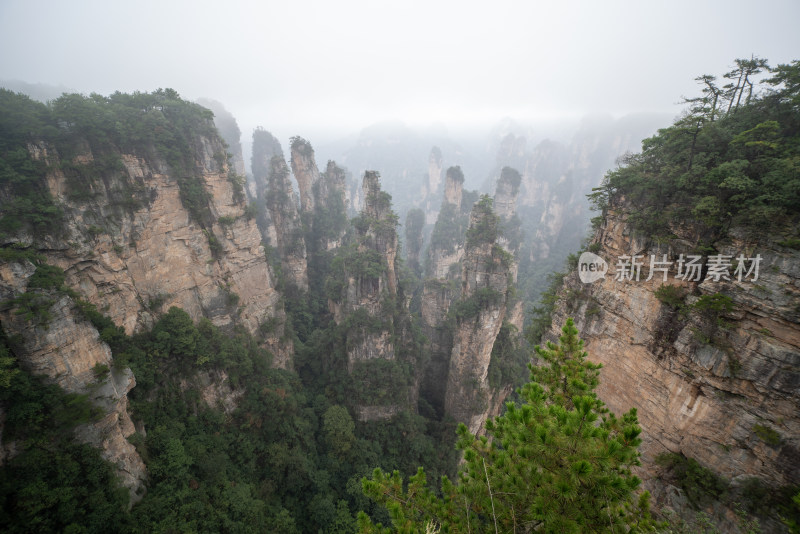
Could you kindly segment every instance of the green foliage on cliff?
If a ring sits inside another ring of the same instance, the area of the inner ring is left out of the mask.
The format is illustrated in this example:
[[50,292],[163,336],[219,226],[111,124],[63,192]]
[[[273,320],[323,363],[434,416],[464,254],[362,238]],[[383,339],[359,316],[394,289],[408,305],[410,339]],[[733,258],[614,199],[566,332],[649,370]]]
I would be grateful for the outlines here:
[[494,243],[500,235],[500,223],[499,218],[494,212],[492,198],[487,195],[482,195],[480,199],[472,208],[471,224],[466,233],[466,247],[475,247],[485,243]]
[[13,309],[15,314],[22,316],[27,320],[46,329],[52,317],[50,312],[51,308],[61,296],[65,295],[77,299],[77,293],[65,284],[65,274],[61,268],[47,264],[42,257],[28,250],[11,248],[2,250],[7,251],[1,254],[12,261],[21,262],[29,261],[37,266],[34,272],[28,279],[25,292],[15,297],[2,301],[0,305]]
[[546,362],[542,368],[531,368],[531,381],[520,390],[522,405],[509,403],[505,414],[487,422],[487,436],[475,437],[463,424],[459,426],[457,447],[464,452],[465,462],[455,483],[443,477],[440,495],[428,488],[425,472],[421,467],[405,487],[399,471],[389,474],[379,469],[362,482],[365,494],[388,509],[393,528],[375,525],[365,513],[359,515],[360,531],[366,533],[406,532],[512,532],[517,528],[540,532],[575,533],[591,531],[645,531],[653,526],[649,517],[647,492],[636,502],[634,494],[640,483],[629,468],[638,464],[639,428],[634,408],[618,420],[595,395],[599,365],[588,363],[572,321],[568,320],[559,344],[537,349]]
[[493,388],[508,386],[515,388],[523,386],[526,375],[524,371],[530,360],[530,354],[522,344],[517,328],[508,322],[504,321],[493,346],[488,372],[489,385]]
[[[48,172],[61,171],[66,179],[68,201],[88,202],[101,195],[107,196],[110,206],[122,210],[135,209],[152,200],[143,180],[127,176],[120,155],[124,153],[165,160],[179,187],[181,200],[193,220],[208,230],[215,221],[209,207],[210,196],[197,162],[205,158],[201,138],[214,139],[218,136],[212,121],[213,113],[199,105],[182,100],[173,89],[160,89],[152,93],[115,93],[109,96],[66,94],[46,105],[32,101],[27,97],[0,89],[0,185],[11,199],[0,208],[0,233],[28,232],[39,238],[60,233],[63,229],[63,208],[51,197],[46,178]],[[244,201],[241,179],[229,172],[235,198]],[[92,156],[87,160],[74,159],[88,153]],[[224,154],[219,166],[227,163]],[[56,157],[59,161],[58,168],[54,168]]]
[[43,178],[46,167],[46,162],[33,160],[28,150],[28,143],[39,140],[44,137],[51,138],[58,136],[59,131],[47,107],[23,95],[0,88],[0,187],[8,198],[0,208],[0,233],[15,233],[21,230],[31,232],[38,237],[59,232],[63,214],[52,197]]
[[432,232],[430,246],[448,253],[453,253],[458,245],[462,242],[464,233],[469,220],[467,216],[461,213],[457,210],[455,205],[449,204],[443,204]]
[[770,69],[770,76],[763,82],[771,87],[760,92],[754,89],[754,76],[767,69],[765,61],[757,59],[737,61],[737,68],[725,76],[735,82],[720,88],[712,75],[697,78],[705,87],[703,96],[688,101],[692,106],[670,127],[660,130],[657,135],[643,141],[641,153],[627,157],[622,167],[607,174],[602,185],[589,197],[598,209],[622,209],[637,230],[649,236],[669,237],[673,228],[687,221],[698,224],[707,240],[724,235],[731,226],[743,226],[757,233],[797,218],[800,213],[800,114],[798,110],[800,61]]
[[0,474],[0,521],[6,533],[55,531],[105,532],[111,523],[125,529],[128,523],[125,513],[128,500],[127,492],[119,487],[110,465],[101,458],[99,452],[91,446],[75,443],[71,439],[72,430],[78,425],[96,420],[101,414],[89,401],[86,395],[67,394],[58,386],[19,368],[12,343],[0,331],[0,408],[4,412],[3,442],[6,446],[13,443],[14,455],[6,459]]
[[475,318],[479,316],[480,312],[486,310],[488,307],[497,305],[503,301],[505,295],[489,287],[484,287],[477,290],[471,295],[461,300],[455,302],[449,307],[448,315],[459,321]]

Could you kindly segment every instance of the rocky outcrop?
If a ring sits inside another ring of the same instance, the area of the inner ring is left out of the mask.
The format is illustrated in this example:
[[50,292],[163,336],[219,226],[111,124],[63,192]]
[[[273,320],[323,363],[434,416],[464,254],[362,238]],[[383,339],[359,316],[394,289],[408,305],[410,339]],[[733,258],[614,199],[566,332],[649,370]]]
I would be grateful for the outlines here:
[[241,131],[234,116],[227,110],[221,102],[211,99],[201,98],[197,100],[198,104],[211,110],[214,115],[214,125],[222,138],[227,145],[227,151],[230,156],[230,164],[234,172],[239,176],[244,177],[246,173],[242,151],[241,140]]
[[268,191],[266,195],[266,204],[276,231],[277,250],[287,279],[302,291],[308,291],[308,282],[305,239],[303,234],[303,230],[297,207],[297,199],[289,178],[289,170],[283,158],[276,156],[271,159]]
[[505,166],[502,170],[496,184],[494,198],[494,206],[495,212],[501,219],[508,220],[515,214],[517,198],[521,181],[521,175],[515,169]]
[[337,323],[341,323],[346,316],[358,310],[365,310],[371,317],[382,318],[382,301],[384,297],[394,298],[397,293],[396,263],[397,259],[397,238],[396,229],[397,219],[391,208],[391,197],[380,189],[379,173],[372,171],[367,171],[364,176],[362,186],[365,205],[356,223],[356,241],[350,245],[350,250],[341,253],[352,255],[344,263],[344,277],[346,281],[340,298],[330,302]]
[[429,218],[427,224],[434,224],[438,214],[436,211],[436,203],[439,197],[440,191],[443,166],[443,158],[441,148],[434,146],[431,150],[428,161],[428,171],[423,188],[422,197],[426,203],[425,207],[425,211]]
[[[11,239],[41,248],[49,262],[66,271],[67,284],[108,315],[129,334],[151,326],[157,313],[172,306],[182,307],[195,321],[204,316],[220,327],[244,326],[251,334],[259,336],[259,324],[283,316],[272,274],[261,249],[259,232],[254,221],[247,214],[239,183],[231,179],[225,158],[217,157],[225,150],[220,138],[196,137],[192,149],[196,183],[203,189],[206,200],[201,221],[184,206],[184,193],[165,160],[151,154],[93,154],[87,147],[71,164],[89,167],[98,158],[118,157],[122,175],[107,179],[107,185],[93,184],[91,197],[76,197],[70,193],[74,179],[64,175],[56,152],[45,144],[32,144],[29,148],[34,159],[47,164],[47,184],[52,195],[60,201],[66,216],[64,232],[59,236],[47,236],[44,244],[20,234]],[[265,341],[276,352],[276,361],[281,362],[292,351],[279,341],[280,335]],[[137,191],[127,210],[119,208],[120,189]]]
[[432,235],[428,253],[426,269],[426,277],[438,279],[452,279],[458,276],[458,272],[454,270],[463,256],[464,251],[463,244],[469,215],[462,208],[462,202],[464,175],[459,167],[451,167],[447,169],[445,185],[445,194]]
[[444,198],[443,202],[446,204],[453,205],[456,209],[460,211],[461,207],[463,191],[464,175],[459,166],[449,167],[446,173],[444,193]]
[[204,402],[211,408],[219,409],[226,414],[231,414],[237,407],[239,399],[244,395],[245,389],[232,388],[227,372],[219,369],[203,371],[198,372],[190,379],[180,379],[180,387],[184,390],[197,389]]
[[391,203],[391,196],[381,190],[379,174],[374,171],[366,171],[362,183],[364,199],[364,207],[362,211],[362,218],[367,224],[357,229],[361,246],[376,252],[383,258],[386,268],[385,278],[387,291],[392,295],[397,294],[397,278],[396,271],[397,249],[398,242],[396,233],[397,217],[392,210]]
[[464,255],[461,279],[461,300],[451,306],[451,312],[456,321],[448,369],[444,403],[445,413],[457,421],[465,423],[473,434],[481,432],[488,416],[495,416],[508,392],[495,391],[489,386],[488,373],[493,347],[506,315],[507,296],[510,283],[510,275],[514,262],[513,257],[496,243],[500,219],[493,213],[490,199],[485,197],[473,207]]
[[[5,307],[0,313],[0,321],[6,334],[15,336],[16,342],[15,352],[21,366],[33,374],[45,376],[69,393],[87,394],[95,406],[102,408],[103,418],[93,423],[81,425],[75,430],[76,438],[99,449],[102,456],[115,467],[123,486],[129,489],[133,503],[142,496],[146,470],[145,465],[133,445],[126,439],[136,431],[127,411],[127,393],[137,384],[130,369],[116,369],[113,364],[111,350],[100,338],[98,331],[77,310],[72,298],[55,291],[37,290],[39,297],[51,302],[46,311],[50,320],[44,321],[30,320],[13,308]],[[7,263],[0,266],[0,297],[6,302],[27,292],[28,281],[37,268],[26,259]],[[105,369],[103,373],[96,372],[100,368]]]
[[314,234],[318,241],[315,245],[315,251],[329,251],[339,247],[347,227],[348,201],[346,183],[346,174],[345,170],[337,166],[334,161],[328,161],[326,169],[312,187],[312,195],[315,206],[312,219],[312,226]]
[[448,324],[448,311],[453,300],[459,297],[462,273],[459,264],[463,257],[467,215],[461,212],[462,203],[464,175],[459,167],[450,167],[446,172],[443,202],[433,232],[428,252],[426,275],[421,296],[421,326],[427,341],[425,346],[430,355],[421,384],[421,394],[438,413],[443,413],[445,389],[441,386],[447,376],[452,345],[452,330]]
[[[182,308],[195,320],[206,317],[223,330],[241,326],[275,354],[274,365],[290,368],[292,348],[283,338],[284,311],[261,245],[261,236],[247,208],[240,179],[230,168],[223,141],[207,126],[185,134],[179,153],[146,148],[121,148],[110,144],[94,145],[75,139],[67,162],[48,142],[28,142],[28,153],[44,173],[41,180],[63,213],[63,225],[52,234],[30,233],[25,227],[3,236],[2,246],[16,245],[37,251],[47,264],[61,268],[65,274],[65,285],[104,313],[129,334],[149,329],[162,311],[174,306]],[[129,370],[113,368],[110,350],[100,339],[96,329],[75,312],[73,300],[63,292],[57,292],[46,328],[6,309],[1,320],[7,333],[25,340],[17,355],[21,365],[38,374],[44,374],[68,391],[86,393],[107,413],[101,421],[78,429],[77,437],[100,448],[103,455],[115,465],[124,484],[132,490],[139,489],[145,468],[132,446],[124,439],[134,431],[127,413],[127,392],[136,383]],[[0,267],[5,300],[26,291],[34,266],[21,260],[2,260]],[[266,322],[279,324],[269,337],[264,338],[259,327]],[[100,380],[94,376],[105,367],[112,370]]]
[[390,417],[404,407],[412,405],[415,394],[408,381],[406,366],[417,353],[410,347],[414,338],[410,334],[409,318],[405,303],[398,291],[397,270],[397,218],[391,207],[391,197],[381,190],[378,172],[366,171],[362,184],[364,208],[355,220],[353,240],[342,246],[336,253],[334,279],[341,280],[341,288],[336,295],[332,295],[329,303],[335,322],[343,327],[347,358],[347,368],[356,386],[357,396],[352,401],[360,420]]
[[300,208],[302,212],[307,213],[314,211],[315,205],[315,199],[314,190],[320,178],[320,174],[314,156],[314,151],[310,143],[304,139],[299,137],[294,137],[291,143],[291,165],[294,176],[297,181],[300,195]]
[[314,191],[315,203],[323,207],[327,207],[331,199],[338,196],[344,205],[346,212],[348,204],[346,185],[346,171],[337,165],[335,161],[328,161],[326,170],[321,177],[317,187]]
[[253,140],[251,161],[252,179],[249,190],[252,199],[256,204],[257,211],[256,220],[258,226],[261,231],[264,242],[275,247],[277,243],[276,231],[269,211],[266,207],[266,201],[272,158],[277,156],[283,159],[283,151],[279,141],[269,132],[261,128],[256,128],[253,133]]
[[[756,476],[769,486],[800,483],[800,350],[800,253],[763,238],[755,241],[735,229],[714,247],[729,263],[726,277],[708,276],[709,268],[702,269],[699,282],[677,279],[678,259],[692,255],[698,241],[690,226],[672,229],[678,238],[665,245],[635,236],[621,212],[609,212],[593,238],[599,254],[610,266],[604,279],[582,285],[575,272],[569,276],[554,316],[551,340],[568,315],[574,317],[591,360],[603,364],[598,394],[616,414],[635,406],[643,431],[643,477],[653,482],[655,456],[664,452],[680,453],[734,481]],[[639,278],[616,280],[615,269],[622,255],[639,255],[643,266]],[[757,281],[753,274],[740,280],[735,271],[740,262],[749,271],[756,256],[761,256]],[[658,261],[670,261],[668,272],[653,269],[650,281],[651,254]],[[702,303],[719,302],[716,311]],[[659,289],[663,283],[674,287],[670,290]],[[714,259],[704,255],[701,265]]]

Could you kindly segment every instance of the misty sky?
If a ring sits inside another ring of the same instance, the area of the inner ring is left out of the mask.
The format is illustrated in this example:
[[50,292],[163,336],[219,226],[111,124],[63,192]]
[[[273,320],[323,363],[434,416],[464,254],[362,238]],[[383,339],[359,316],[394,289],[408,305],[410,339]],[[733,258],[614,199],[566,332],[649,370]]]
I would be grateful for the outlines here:
[[209,97],[220,101],[236,115],[246,139],[254,126],[300,134],[317,129],[353,130],[380,120],[397,119],[422,126],[438,120],[452,127],[462,123],[492,121],[507,115],[521,120],[598,112],[665,111],[678,114],[680,96],[697,94],[693,78],[702,73],[722,74],[736,57],[765,56],[774,64],[800,58],[800,1],[764,1],[574,2],[562,1],[322,1],[208,2],[198,1],[64,1],[0,0],[0,79],[65,85],[82,92],[145,91],[171,86],[186,98]]

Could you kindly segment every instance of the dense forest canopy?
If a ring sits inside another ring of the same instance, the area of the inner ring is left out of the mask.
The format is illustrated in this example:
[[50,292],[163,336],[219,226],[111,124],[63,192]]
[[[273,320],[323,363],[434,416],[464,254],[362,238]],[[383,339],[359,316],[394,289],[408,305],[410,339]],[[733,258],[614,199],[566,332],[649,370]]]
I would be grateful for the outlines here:
[[[674,124],[643,142],[641,153],[627,156],[622,167],[609,173],[602,184],[590,197],[597,209],[622,209],[638,230],[648,236],[669,238],[681,223],[692,221],[702,228],[703,241],[708,245],[735,226],[744,227],[756,232],[795,220],[800,211],[800,60],[770,69],[764,60],[755,58],[750,60],[737,60],[735,69],[725,74],[722,82],[707,74],[696,78],[703,88],[701,97],[687,99],[688,109]],[[755,75],[768,71],[768,76],[756,85]]]
[[[309,292],[304,294],[286,280],[270,246],[266,248],[287,315],[285,335],[293,341],[295,372],[271,368],[272,355],[240,327],[223,331],[206,318],[194,323],[186,311],[174,307],[160,314],[152,329],[130,335],[65,285],[64,273],[25,246],[0,247],[0,260],[36,266],[26,294],[1,303],[43,328],[53,299],[66,296],[111,349],[115,368],[95,368],[97,379],[129,366],[138,381],[128,398],[139,430],[130,439],[148,467],[147,491],[133,508],[97,450],[74,442],[72,431],[103,416],[83,395],[70,394],[23,369],[15,357],[20,339],[0,335],[0,401],[5,419],[3,439],[16,441],[17,454],[0,468],[0,521],[9,532],[106,532],[111,524],[118,532],[353,532],[357,523],[363,532],[415,532],[510,532],[523,523],[528,532],[645,531],[660,527],[649,518],[647,495],[636,499],[640,481],[630,471],[638,462],[639,429],[635,410],[615,418],[595,395],[599,367],[590,363],[571,321],[565,325],[560,343],[535,349],[544,366],[530,368],[531,382],[519,389],[520,404],[509,404],[504,415],[487,423],[489,440],[438,416],[422,401],[387,420],[364,422],[354,417],[354,403],[402,402],[415,379],[412,368],[426,361],[417,316],[403,316],[403,306],[422,288],[420,265],[400,269],[396,296],[380,302],[386,317],[373,317],[359,309],[336,324],[328,303],[345,295],[349,276],[376,281],[388,272],[381,256],[363,245],[397,232],[390,196],[380,191],[381,220],[361,215],[347,224],[342,197],[302,224],[308,250]],[[800,61],[770,69],[764,60],[739,60],[722,85],[712,76],[701,76],[702,96],[688,100],[686,115],[643,143],[643,153],[627,157],[623,166],[609,173],[591,198],[598,210],[625,210],[638,232],[668,240],[682,222],[696,221],[708,246],[734,226],[757,233],[768,227],[787,228],[786,245],[800,249],[800,236],[789,231],[800,210]],[[212,224],[207,195],[189,158],[197,135],[215,135],[211,112],[167,89],[148,94],[66,95],[46,105],[0,89],[0,233],[4,238],[24,231],[41,237],[59,233],[64,211],[45,186],[43,164],[31,158],[29,144],[47,142],[68,160],[86,142],[100,157],[92,167],[63,164],[74,198],[92,196],[98,177],[117,174],[122,150],[161,156],[177,177],[184,206],[203,229]],[[488,197],[467,197],[469,207],[443,209],[430,240],[449,252],[463,234],[469,244],[494,243],[505,228]],[[493,384],[519,384],[523,364],[535,356],[513,343],[514,326],[504,322],[488,373]],[[354,329],[366,332],[386,330],[397,347],[397,359],[362,362],[349,371],[346,350]],[[237,404],[228,411],[205,404],[195,380],[225,374]],[[484,290],[452,307],[450,323],[469,315],[496,295]],[[407,230],[420,245],[425,213],[413,212]],[[146,197],[133,182],[118,198],[146,203]],[[474,200],[483,222],[467,231],[467,212]],[[533,343],[550,323],[539,316],[528,335]],[[558,297],[554,289],[545,293],[545,315]],[[321,245],[340,236],[341,247],[330,251]],[[444,481],[429,488],[427,477]],[[753,78],[769,70],[759,86]]]

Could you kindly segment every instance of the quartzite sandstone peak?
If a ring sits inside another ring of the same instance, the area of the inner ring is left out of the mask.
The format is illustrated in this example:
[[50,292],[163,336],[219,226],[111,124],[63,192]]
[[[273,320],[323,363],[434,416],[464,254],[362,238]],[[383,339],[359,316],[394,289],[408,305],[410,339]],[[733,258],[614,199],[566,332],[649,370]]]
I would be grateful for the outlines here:
[[[661,271],[648,281],[650,256],[676,262],[681,254],[692,254],[696,240],[689,226],[674,229],[679,238],[664,246],[636,235],[624,215],[610,209],[592,241],[600,246],[598,254],[610,264],[606,278],[583,285],[574,272],[567,277],[563,292],[570,295],[557,306],[549,339],[554,339],[567,316],[574,316],[591,360],[602,364],[598,394],[616,414],[635,406],[643,432],[643,469],[646,479],[654,476],[656,455],[667,452],[684,454],[726,478],[741,482],[755,476],[768,485],[800,485],[800,333],[798,310],[800,275],[800,253],[763,239],[757,243],[735,228],[716,246],[720,255],[761,257],[757,278],[686,281],[678,279],[674,262],[664,283]],[[730,298],[734,307],[720,317],[706,317],[691,306],[702,297],[720,294]],[[643,255],[645,266],[639,280],[616,280],[614,267],[621,255]],[[656,292],[663,283],[677,287],[683,311],[658,299]]]
[[302,212],[312,212],[315,207],[315,197],[314,192],[315,186],[321,177],[314,157],[314,151],[310,143],[304,139],[297,137],[292,139],[291,148],[291,168],[297,182],[300,194],[300,207]]
[[493,347],[507,313],[508,293],[514,261],[513,257],[497,243],[499,219],[491,208],[491,199],[484,197],[473,206],[462,265],[461,286],[461,299],[458,305],[444,399],[445,412],[456,420],[465,423],[472,433],[480,433],[488,416],[496,415],[509,391],[504,390],[497,391],[490,387],[488,373]]
[[270,170],[268,190],[266,197],[266,204],[276,231],[277,247],[283,269],[289,281],[302,291],[308,291],[308,281],[305,238],[297,206],[297,198],[289,178],[290,172],[286,163],[281,156],[273,156],[270,163]]
[[[282,325],[283,312],[254,220],[247,217],[246,206],[229,169],[222,140],[216,135],[193,134],[188,148],[189,170],[203,189],[206,201],[202,223],[184,206],[180,181],[166,160],[156,153],[113,146],[92,149],[89,143],[78,144],[78,151],[65,166],[57,149],[44,140],[27,144],[32,160],[44,164],[46,186],[63,211],[65,224],[58,235],[34,236],[23,231],[5,237],[4,245],[26,246],[38,250],[47,263],[64,269],[66,284],[82,298],[104,311],[129,334],[150,328],[160,311],[175,305],[186,310],[195,321],[204,316],[223,329],[238,325],[260,338],[259,325],[274,318]],[[145,475],[142,461],[126,438],[135,431],[126,411],[127,393],[136,383],[129,369],[113,370],[99,383],[94,383],[93,368],[98,364],[113,368],[110,351],[92,325],[77,313],[72,298],[60,293],[49,311],[51,318],[48,325],[28,323],[7,309],[2,312],[3,329],[11,336],[18,334],[23,341],[16,354],[22,366],[34,372],[45,374],[69,392],[90,393],[94,402],[107,413],[101,421],[78,428],[78,437],[99,447],[102,454],[115,465],[124,484],[135,494]],[[28,280],[36,268],[29,260],[4,260],[0,266],[0,285],[5,300],[28,291]],[[90,195],[74,195],[76,178],[62,169],[93,169],[97,161],[102,181],[86,181]],[[262,341],[275,352],[275,365],[290,367],[291,349],[280,338],[283,332]],[[126,187],[139,191],[126,209],[119,209],[117,199]],[[113,171],[103,171],[102,161],[119,160]]]

